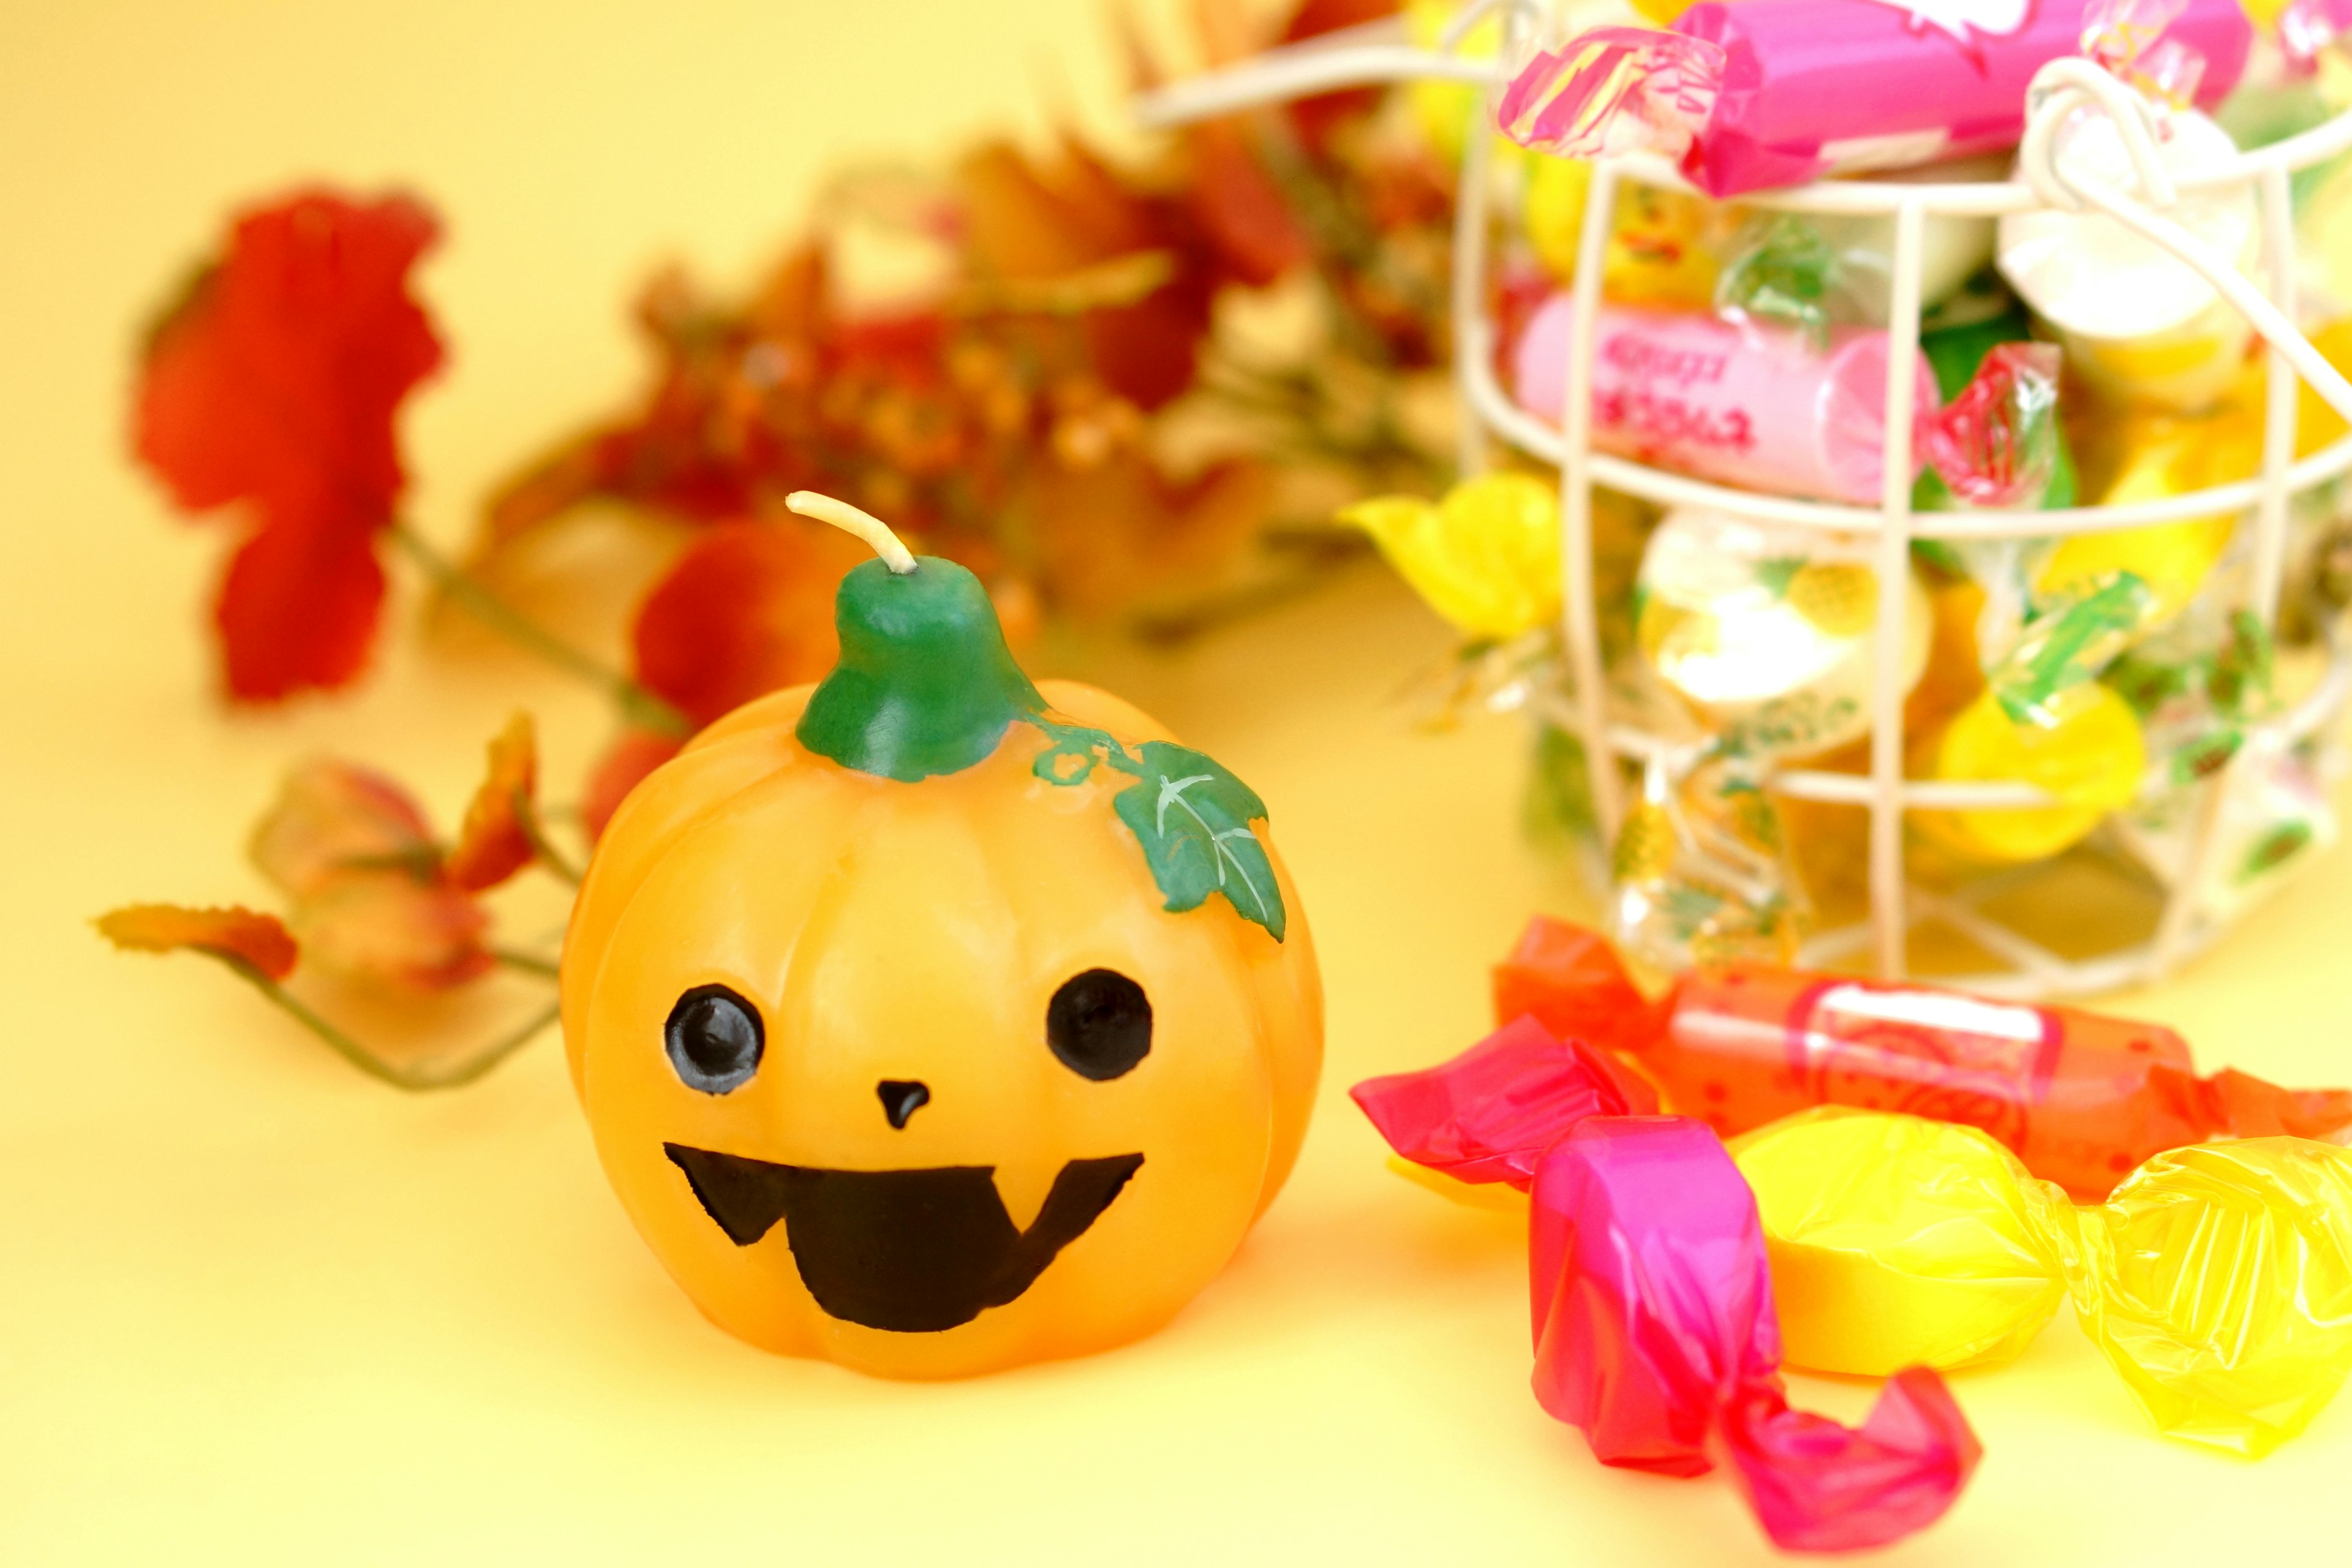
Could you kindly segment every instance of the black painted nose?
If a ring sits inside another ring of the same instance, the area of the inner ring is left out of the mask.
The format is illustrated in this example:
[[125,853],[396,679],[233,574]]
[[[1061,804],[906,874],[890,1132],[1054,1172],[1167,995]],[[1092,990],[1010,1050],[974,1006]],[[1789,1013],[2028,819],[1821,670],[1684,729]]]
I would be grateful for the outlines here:
[[929,1101],[930,1094],[927,1085],[918,1080],[883,1080],[877,1084],[877,1093],[888,1121],[894,1130],[903,1130],[912,1114]]

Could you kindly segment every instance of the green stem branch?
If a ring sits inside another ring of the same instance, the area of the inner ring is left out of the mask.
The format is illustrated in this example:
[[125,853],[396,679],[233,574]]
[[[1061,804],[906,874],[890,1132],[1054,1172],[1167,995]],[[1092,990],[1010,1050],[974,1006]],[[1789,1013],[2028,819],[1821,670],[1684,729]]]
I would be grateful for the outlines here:
[[453,1061],[402,1066],[386,1061],[286,990],[282,985],[244,962],[223,955],[225,963],[350,1063],[373,1078],[406,1091],[426,1091],[457,1088],[478,1079],[528,1042],[560,1019],[560,1005],[552,1002],[515,1030],[472,1054]]
[[517,971],[551,979],[561,977],[559,962],[518,949],[493,946],[487,950],[495,961]]
[[391,530],[394,540],[448,598],[487,626],[550,663],[604,689],[633,724],[683,738],[692,733],[694,728],[682,713],[631,679],[538,626],[441,553],[404,521]]
[[574,888],[581,886],[585,873],[549,838],[538,813],[529,799],[518,789],[511,803],[516,821],[538,862],[550,872]]

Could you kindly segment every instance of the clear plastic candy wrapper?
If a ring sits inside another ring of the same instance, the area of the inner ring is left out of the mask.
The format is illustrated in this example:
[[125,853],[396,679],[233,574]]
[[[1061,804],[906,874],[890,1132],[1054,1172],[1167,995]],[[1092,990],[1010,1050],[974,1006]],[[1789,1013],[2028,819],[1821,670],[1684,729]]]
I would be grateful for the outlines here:
[[1788,859],[1780,816],[1744,761],[1710,748],[1678,762],[1654,757],[1645,771],[1642,797],[1630,807],[1615,842],[1612,862],[1613,924],[1633,950],[1664,967],[1738,960],[1786,962],[1794,956],[1805,912]]
[[[1854,739],[1867,731],[1880,589],[1867,542],[1802,528],[1780,527],[1694,506],[1668,511],[1649,537],[1636,584],[1636,636],[1640,652],[1659,679],[1710,726],[1735,733],[1734,749],[1749,755],[1816,753]],[[1916,575],[1906,574],[1902,587],[1908,602],[1899,683],[1907,693],[1925,669],[1932,614]]]

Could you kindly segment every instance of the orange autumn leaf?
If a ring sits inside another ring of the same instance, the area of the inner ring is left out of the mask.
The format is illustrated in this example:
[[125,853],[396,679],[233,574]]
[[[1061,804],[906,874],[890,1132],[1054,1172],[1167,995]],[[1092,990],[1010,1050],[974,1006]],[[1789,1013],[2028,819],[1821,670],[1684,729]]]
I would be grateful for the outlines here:
[[288,773],[278,796],[256,825],[248,843],[248,858],[263,875],[297,901],[313,896],[344,874],[393,868],[429,879],[438,874],[441,854],[420,808],[396,783],[372,771],[331,759],[311,759]]
[[683,742],[677,738],[647,730],[630,728],[618,734],[591,773],[580,803],[582,823],[592,841],[600,837],[625,798],[641,781],[680,752]]
[[1085,467],[1056,467],[1042,476],[1032,498],[1034,526],[1052,603],[1070,615],[1083,615],[1099,605],[1145,613],[1218,587],[1266,510],[1274,482],[1270,468],[1243,460],[1220,464],[1189,482],[1171,481],[1132,449]]
[[255,866],[293,901],[288,922],[311,962],[351,979],[397,987],[440,989],[475,978],[494,963],[483,943],[488,918],[464,890],[452,884],[422,810],[396,783],[371,771],[331,759],[316,759],[294,768],[252,834],[247,853]]
[[186,950],[203,952],[250,969],[273,981],[283,981],[295,969],[299,950],[295,939],[277,918],[238,906],[203,909],[164,904],[130,905],[106,913],[95,922],[100,933],[121,950],[161,952]]
[[[1005,142],[982,147],[958,165],[956,180],[968,244],[982,269],[1008,279],[1041,279],[1067,276],[1117,258],[1160,250],[1186,260],[1200,246],[1177,202],[1148,196],[1120,181],[1108,165],[1073,138],[1066,138],[1056,161],[1034,162]],[[1111,389],[1146,409],[1159,408],[1191,385],[1210,318],[1213,281],[1199,266],[1182,266],[1166,284],[1136,301],[1086,312],[1082,322],[1094,370]]]
[[[1286,23],[1277,42],[1292,45],[1377,22],[1395,15],[1402,7],[1402,0],[1302,0]],[[1287,112],[1305,142],[1319,148],[1341,123],[1374,110],[1381,100],[1377,88],[1342,89],[1303,98],[1287,104]]]
[[488,917],[472,900],[443,879],[422,880],[400,871],[378,871],[342,876],[295,907],[291,921],[308,960],[323,969],[361,983],[425,991],[446,989],[481,976],[496,963],[485,946]]
[[462,891],[479,892],[502,883],[533,860],[536,847],[526,818],[535,805],[536,755],[534,730],[530,714],[518,712],[488,746],[487,774],[469,804],[457,842],[444,862],[448,882]]
[[1033,161],[1008,142],[990,142],[964,157],[954,173],[967,243],[982,268],[1003,277],[1034,279],[1062,276],[1122,255],[1155,247],[1166,238],[1165,228],[1148,198],[1120,183],[1103,163],[1072,140],[1065,139],[1061,157],[1049,164]]
[[757,696],[823,676],[837,656],[833,602],[842,576],[870,552],[840,531],[794,519],[723,523],[701,532],[642,603],[632,632],[635,671],[639,682],[702,727]]

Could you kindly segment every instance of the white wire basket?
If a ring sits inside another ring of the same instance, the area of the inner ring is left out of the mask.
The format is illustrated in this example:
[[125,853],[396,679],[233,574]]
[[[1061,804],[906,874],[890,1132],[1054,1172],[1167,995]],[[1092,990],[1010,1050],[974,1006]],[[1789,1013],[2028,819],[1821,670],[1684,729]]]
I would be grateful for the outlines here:
[[[1784,798],[1847,805],[1867,812],[1867,917],[1811,936],[1802,961],[1816,965],[1867,962],[1884,978],[1905,976],[1914,927],[1939,921],[2001,967],[1939,979],[1991,994],[2026,998],[2100,992],[2153,980],[2208,946],[2230,922],[2201,909],[2199,896],[2213,845],[2215,786],[2191,821],[2188,850],[2145,937],[2091,955],[2061,953],[1987,907],[2015,887],[2017,876],[1991,875],[1951,891],[1916,886],[1906,877],[1906,813],[2047,806],[2053,798],[2025,781],[1936,781],[1906,777],[1902,659],[1913,542],[2058,538],[2229,514],[2252,516],[2251,568],[2242,577],[2242,605],[2268,632],[2278,621],[2294,500],[2352,471],[2352,435],[2296,459],[2297,375],[2350,418],[2352,393],[2295,328],[2296,238],[2289,178],[2352,149],[2352,110],[2175,184],[2180,192],[2251,186],[2257,206],[2265,276],[2259,290],[2158,213],[2126,196],[2054,185],[2046,157],[2032,176],[1970,184],[1841,178],[1738,196],[1741,205],[1770,212],[1891,218],[1893,231],[1882,496],[1876,507],[1793,499],[1720,485],[1591,449],[1591,383],[1601,285],[1618,192],[1627,183],[1696,194],[1668,161],[1644,153],[1592,162],[1573,278],[1562,418],[1558,426],[1517,405],[1496,381],[1496,327],[1487,313],[1494,191],[1491,135],[1465,136],[1453,241],[1454,379],[1465,412],[1461,460],[1465,476],[1488,466],[1490,437],[1558,470],[1564,533],[1563,647],[1571,683],[1559,719],[1590,759],[1646,760],[1677,742],[1609,716],[1594,571],[1593,490],[1597,485],[1661,506],[1696,505],[1749,520],[1869,539],[1879,591],[1867,774],[1791,766],[1772,773],[1767,786]],[[2062,205],[2104,210],[2195,266],[2270,342],[2261,468],[2253,479],[2123,504],[2021,511],[1913,510],[1913,415],[1920,347],[1922,233],[1931,216],[1998,217]],[[1160,89],[1140,106],[1146,123],[1173,124],[1347,87],[1430,79],[1486,88],[1487,124],[1507,77],[1502,65],[1452,52],[1488,12],[1502,12],[1507,61],[1515,29],[1541,23],[1532,6],[1481,0],[1464,10],[1433,49],[1411,47],[1395,27],[1352,29]],[[2295,705],[2249,727],[2274,743],[2331,738],[2352,689],[2352,650],[2330,644],[2325,672]],[[2031,124],[2045,128],[2085,100],[2122,114],[2108,79],[2084,61],[2061,61],[2037,77]],[[1591,808],[1602,842],[1612,839],[1626,809],[1619,765],[1587,766]]]

